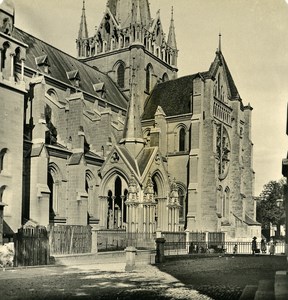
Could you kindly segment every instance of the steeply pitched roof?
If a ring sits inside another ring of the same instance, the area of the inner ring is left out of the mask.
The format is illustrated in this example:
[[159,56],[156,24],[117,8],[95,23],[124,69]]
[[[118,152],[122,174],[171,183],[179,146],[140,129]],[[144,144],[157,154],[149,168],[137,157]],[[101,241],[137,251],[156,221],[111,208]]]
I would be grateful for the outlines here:
[[142,116],[142,120],[153,119],[158,106],[161,106],[166,115],[167,116],[171,116],[185,114],[191,112],[191,99],[192,87],[193,79],[199,75],[195,74],[164,82],[159,84],[155,87],[150,96],[147,100],[144,107],[144,112]]
[[28,45],[27,53],[25,64],[28,67],[32,69],[37,70],[35,58],[45,55],[48,57],[50,66],[49,71],[50,71],[49,76],[50,76],[66,84],[71,85],[71,83],[67,77],[67,72],[78,70],[80,79],[80,84],[79,89],[96,96],[96,94],[93,88],[93,84],[101,83],[105,83],[106,92],[106,96],[105,100],[110,103],[125,109],[127,108],[127,100],[123,94],[119,90],[108,76],[82,62],[58,49],[25,32],[17,28],[14,28],[13,33],[13,37],[23,42]]
[[153,153],[155,149],[156,148],[151,147],[151,148],[146,147],[140,152],[136,160],[137,160],[138,166],[139,168],[140,174],[141,176],[144,172]]
[[133,64],[131,82],[131,95],[129,103],[128,110],[124,126],[123,137],[123,139],[119,142],[122,143],[120,144],[129,142],[135,143],[139,143],[144,144],[143,136],[140,117],[139,109],[139,105],[136,103],[135,86],[136,85],[135,80],[135,72],[134,61]]
[[125,146],[119,145],[118,148],[120,150],[122,154],[126,159],[130,165],[137,176],[138,176],[138,170],[137,165],[135,160],[126,148]]
[[144,112],[142,116],[142,120],[154,119],[154,115],[158,106],[162,106],[161,107],[167,116],[174,116],[189,113],[192,111],[190,106],[193,83],[194,79],[199,76],[205,80],[215,78],[219,66],[223,66],[224,72],[223,72],[226,79],[228,90],[228,96],[230,100],[239,100],[242,105],[242,101],[229,69],[227,64],[221,51],[217,51],[216,56],[208,71],[194,74],[161,83],[156,86],[147,100],[144,107]]
[[69,165],[79,165],[81,160],[83,156],[83,153],[81,152],[79,153],[73,153],[69,159],[68,164]]
[[217,51],[216,54],[216,56],[213,62],[210,67],[209,72],[210,76],[213,77],[216,75],[217,70],[219,66],[223,66],[224,72],[224,73],[226,76],[227,85],[228,89],[229,95],[228,95],[231,100],[241,100],[241,98],[233,79],[233,78],[227,64],[223,55],[221,51]]

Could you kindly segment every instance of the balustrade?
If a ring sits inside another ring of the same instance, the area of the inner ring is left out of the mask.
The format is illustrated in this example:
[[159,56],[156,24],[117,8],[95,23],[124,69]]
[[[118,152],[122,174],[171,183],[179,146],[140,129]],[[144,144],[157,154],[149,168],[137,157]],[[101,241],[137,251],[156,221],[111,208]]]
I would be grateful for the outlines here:
[[231,118],[232,112],[232,108],[231,108],[224,103],[215,98],[214,97],[213,110],[213,115],[214,117],[230,126],[231,126],[232,120],[232,116]]

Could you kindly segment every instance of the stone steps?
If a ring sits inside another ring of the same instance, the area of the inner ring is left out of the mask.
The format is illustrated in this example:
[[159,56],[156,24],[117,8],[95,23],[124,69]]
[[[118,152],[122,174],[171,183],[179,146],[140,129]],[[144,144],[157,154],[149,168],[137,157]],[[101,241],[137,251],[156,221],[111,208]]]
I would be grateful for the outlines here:
[[288,276],[286,271],[277,271],[274,280],[261,280],[258,285],[247,285],[243,291],[239,300],[284,300],[288,299]]
[[244,289],[239,300],[249,300],[254,299],[256,291],[257,291],[258,287],[257,285],[247,285]]

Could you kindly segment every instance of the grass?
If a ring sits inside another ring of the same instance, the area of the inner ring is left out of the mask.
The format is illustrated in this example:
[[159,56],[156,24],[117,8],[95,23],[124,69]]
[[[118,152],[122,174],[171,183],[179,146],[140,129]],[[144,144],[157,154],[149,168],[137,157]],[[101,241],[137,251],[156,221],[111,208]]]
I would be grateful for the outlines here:
[[160,270],[172,275],[186,285],[212,298],[221,300],[228,299],[235,300],[239,298],[246,285],[258,285],[259,280],[273,280],[277,270],[283,270],[287,269],[287,265],[286,256],[271,256],[267,255],[253,256],[237,256],[231,256],[195,257],[191,256],[177,260],[177,258],[168,258],[165,263],[159,266]]

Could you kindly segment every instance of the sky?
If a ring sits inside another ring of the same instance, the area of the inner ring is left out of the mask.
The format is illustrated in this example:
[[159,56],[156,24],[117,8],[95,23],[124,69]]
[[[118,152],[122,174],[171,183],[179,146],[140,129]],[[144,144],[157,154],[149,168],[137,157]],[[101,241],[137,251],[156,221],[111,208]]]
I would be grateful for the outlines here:
[[[259,195],[265,184],[272,180],[278,180],[282,177],[281,172],[281,160],[286,157],[288,148],[288,136],[286,136],[286,120],[288,96],[288,0],[150,0],[150,8],[152,17],[156,17],[156,13],[159,8],[161,20],[167,36],[169,27],[172,5],[174,9],[174,22],[179,53],[178,60],[178,77],[207,70],[214,59],[220,31],[222,36],[222,51],[245,106],[249,103],[253,107],[252,118],[252,140],[254,144],[253,167],[255,173],[255,196]],[[15,8],[15,23],[17,27],[74,56],[76,55],[76,42],[82,9],[82,0],[14,0]],[[106,6],[106,0],[86,0],[86,13],[89,35],[93,35],[103,16]]]

